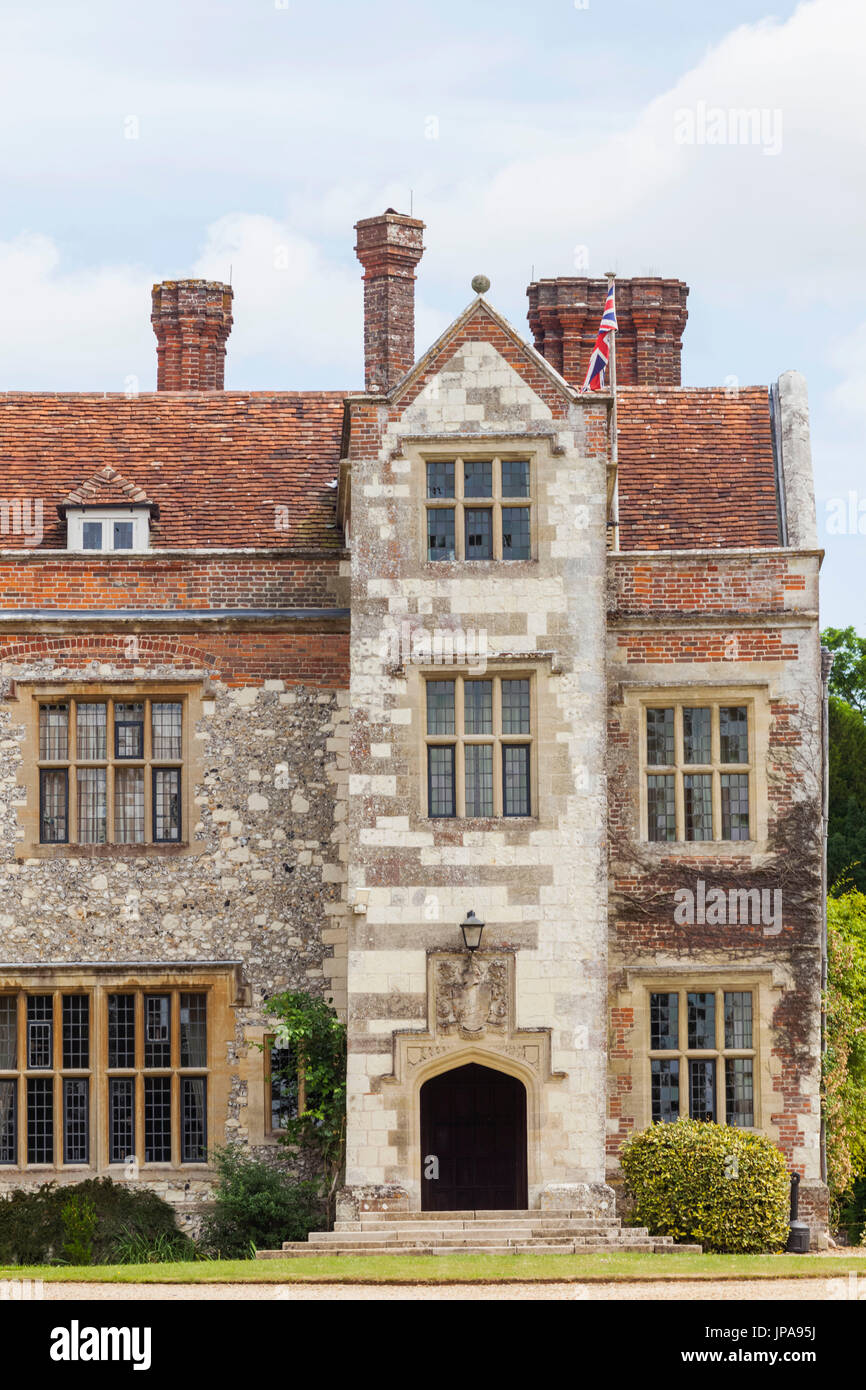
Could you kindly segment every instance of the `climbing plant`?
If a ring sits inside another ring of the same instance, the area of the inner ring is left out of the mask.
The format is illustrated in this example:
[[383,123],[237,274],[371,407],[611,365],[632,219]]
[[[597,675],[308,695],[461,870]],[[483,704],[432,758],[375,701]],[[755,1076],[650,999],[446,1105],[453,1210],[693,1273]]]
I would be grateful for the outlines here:
[[297,1114],[285,1119],[281,1139],[284,1145],[305,1147],[318,1155],[324,1175],[329,1211],[344,1167],[346,1128],[346,1029],[334,1010],[320,996],[288,991],[272,997],[266,1004],[266,1012],[278,1022],[273,1034],[276,1047],[285,1049],[286,1061],[273,1073],[284,1078],[290,1088],[297,1087]]

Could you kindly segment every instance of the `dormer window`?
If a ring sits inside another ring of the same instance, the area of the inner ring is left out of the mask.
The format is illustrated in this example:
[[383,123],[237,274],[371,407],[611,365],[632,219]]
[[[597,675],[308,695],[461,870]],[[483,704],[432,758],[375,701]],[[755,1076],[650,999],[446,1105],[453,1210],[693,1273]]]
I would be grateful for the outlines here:
[[111,467],[105,467],[86,483],[71,492],[58,507],[59,514],[65,518],[67,526],[67,548],[72,551],[109,553],[114,552],[141,552],[149,548],[151,518],[158,517],[158,506],[150,500],[142,488],[124,478]]
[[71,509],[67,510],[67,546],[71,550],[110,552],[147,550],[149,537],[149,515],[142,509],[118,511],[88,508],[77,510]]

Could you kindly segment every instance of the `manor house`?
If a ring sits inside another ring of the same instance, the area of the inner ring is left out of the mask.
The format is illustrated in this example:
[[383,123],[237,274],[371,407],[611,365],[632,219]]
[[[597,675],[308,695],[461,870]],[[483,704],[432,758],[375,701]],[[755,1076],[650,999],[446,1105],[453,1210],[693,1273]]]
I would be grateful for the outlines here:
[[823,929],[824,682],[817,607],[819,569],[805,382],[790,370],[770,386],[682,388],[680,366],[688,287],[674,278],[618,279],[617,391],[580,392],[607,291],[606,279],[546,278],[529,285],[529,341],[478,293],[437,342],[415,355],[413,298],[424,224],[390,210],[355,227],[363,274],[365,381],[342,391],[236,391],[223,387],[233,290],[208,280],[165,281],[152,290],[158,387],[147,394],[11,393],[0,396],[0,1187],[102,1174],[152,1186],[192,1214],[208,1194],[213,1147],[232,1141],[272,1155],[297,1092],[273,1078],[268,997],[287,988],[324,994],[349,1024],[348,1150],[341,1221],[369,1211],[609,1211],[622,1141],[640,1128],[691,1114],[769,1135],[802,1178],[802,1206],[817,1231],[827,1218],[819,1098]]

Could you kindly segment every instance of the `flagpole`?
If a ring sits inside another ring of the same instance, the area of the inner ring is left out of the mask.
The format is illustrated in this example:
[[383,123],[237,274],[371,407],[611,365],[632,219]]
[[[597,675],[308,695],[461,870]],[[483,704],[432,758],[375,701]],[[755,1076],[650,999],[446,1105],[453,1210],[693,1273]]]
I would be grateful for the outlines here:
[[[610,385],[612,396],[611,423],[611,461],[614,473],[613,490],[611,500],[611,513],[613,550],[619,551],[618,463],[618,437],[616,383],[616,330],[609,333],[610,349],[609,359],[610,365]],[[615,281],[615,272],[607,272],[608,286],[608,294]]]

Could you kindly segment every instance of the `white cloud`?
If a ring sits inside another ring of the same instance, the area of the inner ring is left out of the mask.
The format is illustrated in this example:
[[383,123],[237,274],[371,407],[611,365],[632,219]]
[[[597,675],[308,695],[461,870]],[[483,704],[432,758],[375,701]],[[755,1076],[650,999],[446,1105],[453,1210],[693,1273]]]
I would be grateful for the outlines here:
[[122,265],[72,271],[63,269],[59,249],[49,237],[36,233],[23,233],[9,242],[0,242],[0,282],[3,286],[3,327],[0,336],[0,387],[5,390],[124,389],[124,379],[130,375],[155,376],[155,350],[152,365],[145,361],[143,348],[147,338],[155,343],[149,321],[151,277],[142,268]]
[[[834,295],[833,275],[853,273],[858,276],[857,296],[866,293],[860,272],[863,218],[866,213],[866,129],[862,77],[866,45],[866,11],[861,0],[809,0],[785,23],[769,20],[735,29],[669,90],[652,101],[626,131],[586,146],[576,127],[571,152],[541,153],[505,164],[489,179],[432,192],[425,206],[440,275],[465,262],[467,243],[483,247],[492,276],[512,280],[515,260],[524,263],[529,249],[544,274],[569,273],[573,245],[589,246],[592,273],[601,273],[613,258],[622,273],[641,273],[649,263],[659,272],[714,282],[717,291],[750,295],[757,284],[769,282],[798,302],[829,301]],[[728,111],[758,108],[770,122],[779,111],[781,147],[777,155],[763,153],[763,144],[677,144],[675,137],[677,114],[685,109],[697,113],[715,107]]]
[[838,374],[837,384],[830,393],[833,404],[849,415],[862,417],[866,416],[866,321],[830,346],[830,356]]

